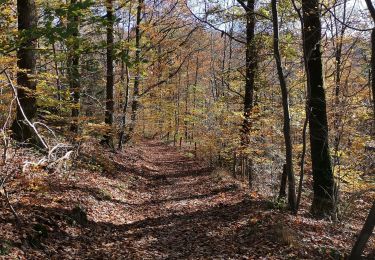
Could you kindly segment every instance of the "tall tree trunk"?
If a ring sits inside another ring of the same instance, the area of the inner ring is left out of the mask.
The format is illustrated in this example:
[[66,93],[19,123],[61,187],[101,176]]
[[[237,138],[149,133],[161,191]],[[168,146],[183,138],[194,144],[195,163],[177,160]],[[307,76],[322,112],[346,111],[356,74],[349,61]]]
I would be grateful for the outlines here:
[[[224,35],[223,55],[221,67],[221,91],[220,93],[223,97],[225,93],[225,71],[226,67],[227,51],[227,36],[225,33]],[[225,29],[226,31],[226,28]]]
[[305,65],[307,77],[308,93],[308,108],[310,112],[309,122],[310,132],[310,137],[311,155],[314,185],[313,184],[314,196],[311,209],[313,214],[319,217],[332,214],[334,210],[334,180],[331,163],[329,150],[328,127],[324,86],[322,58],[320,45],[321,37],[320,7],[318,0],[302,0],[303,18],[303,38],[304,54],[306,62]]
[[[371,60],[371,86],[372,90],[373,106],[373,112],[374,122],[373,131],[375,134],[375,28],[373,28],[371,36],[372,53]],[[375,24],[375,20],[374,18],[374,22]]]
[[[71,98],[72,102],[72,107],[71,112],[72,120],[70,130],[74,133],[78,133],[78,119],[80,112],[80,82],[79,65],[80,55],[78,51],[79,49],[79,43],[78,39],[79,35],[79,18],[72,10],[68,15],[68,22],[67,29],[71,31],[72,41],[68,43],[68,73],[70,93],[73,93]],[[71,0],[69,5],[73,6],[77,4],[77,0]]]
[[106,89],[106,100],[105,123],[110,129],[104,137],[105,139],[105,143],[113,148],[113,133],[112,133],[114,106],[114,80],[113,51],[114,37],[113,33],[114,19],[113,8],[113,4],[112,0],[107,0],[107,7],[106,5],[107,11],[107,54],[106,52],[107,60],[107,66]]
[[334,133],[333,152],[333,171],[335,174],[336,167],[340,165],[340,155],[339,157],[340,143],[343,129],[340,129],[340,125],[342,120],[341,103],[340,97],[341,87],[342,65],[343,61],[342,60],[343,44],[345,33],[347,26],[346,12],[347,6],[347,0],[344,0],[342,4],[343,6],[342,17],[340,18],[343,23],[338,22],[336,18],[337,16],[336,7],[333,8],[334,16],[330,19],[334,19],[334,29],[331,30],[334,31],[333,46],[335,50],[335,72],[334,107],[333,106],[334,114],[334,118],[333,129]]
[[[123,63],[122,61],[122,66],[123,66],[122,70],[123,72],[126,76],[126,80],[125,89],[124,88],[125,95],[123,107],[121,123],[121,130],[119,135],[118,146],[119,149],[122,149],[122,147],[124,140],[125,134],[126,120],[127,108],[128,110],[129,97],[130,77],[128,65]],[[122,74],[122,82],[124,82],[124,77]]]
[[[122,68],[121,79],[124,84],[124,78],[125,80],[124,74],[125,72],[126,78],[126,83],[124,93],[125,91],[125,97],[123,107],[121,125],[121,130],[119,135],[119,139],[118,148],[121,149],[124,141],[126,124],[126,116],[128,107],[129,99],[130,76],[130,74],[128,64],[123,61],[122,62]],[[130,34],[131,18],[131,14],[132,6],[130,6],[128,15],[127,34],[127,42],[129,45],[130,41]],[[128,49],[125,53],[126,57],[127,59],[129,55],[129,50]]]
[[179,134],[180,122],[181,106],[180,104],[181,96],[180,90],[181,82],[181,72],[179,72],[178,75],[177,92],[176,109],[176,114],[175,125],[176,123],[175,132],[175,133],[176,138]]
[[190,83],[189,78],[189,65],[190,61],[189,59],[187,64],[186,71],[186,80],[185,97],[185,110],[184,127],[184,135],[186,143],[188,139],[188,121],[187,117],[189,116],[188,110],[189,96],[189,87]]
[[60,103],[62,99],[61,96],[61,92],[62,88],[61,87],[60,76],[60,72],[58,66],[57,56],[56,52],[55,41],[52,43],[53,57],[54,63],[54,67],[56,75],[57,94],[57,99],[59,102],[59,107],[58,109],[60,113],[61,111],[61,105]]
[[353,260],[360,259],[367,242],[372,233],[374,229],[375,223],[375,201],[374,201],[371,209],[363,227],[355,244],[352,250],[350,255],[349,260]]
[[295,183],[295,179],[293,169],[293,159],[292,161],[293,153],[291,135],[289,103],[288,90],[287,85],[282,66],[281,57],[279,47],[279,28],[278,21],[277,4],[277,0],[272,0],[273,31],[274,37],[273,41],[274,53],[280,85],[282,97],[282,101],[284,122],[283,130],[284,136],[286,155],[286,159],[285,170],[288,177],[288,202],[290,207],[293,212],[296,210],[296,202]]
[[280,186],[279,193],[278,197],[279,199],[287,197],[286,196],[286,191],[287,177],[288,177],[287,175],[286,164],[283,164],[283,169],[280,182]]
[[[199,53],[198,53],[196,58],[196,62],[195,66],[196,66],[194,83],[193,94],[193,113],[195,116],[197,104],[197,100],[196,94],[198,86],[199,67]],[[192,123],[192,127],[191,140],[193,141],[195,137],[195,123]]]
[[18,57],[17,65],[20,71],[17,72],[17,85],[18,83],[17,93],[19,100],[20,106],[17,106],[17,110],[16,117],[12,124],[13,138],[19,141],[27,141],[33,139],[34,133],[32,129],[25,122],[22,110],[27,118],[31,121],[36,117],[37,111],[36,99],[34,91],[36,90],[36,81],[32,79],[32,75],[36,73],[36,59],[34,50],[36,46],[36,40],[31,38],[30,35],[32,35],[31,30],[36,28],[37,24],[36,6],[34,0],[18,0],[17,3],[18,25],[18,30],[20,34],[20,46],[17,52],[17,59]]
[[215,33],[211,32],[210,49],[210,61],[211,79],[211,91],[213,100],[216,101],[218,97],[218,89],[217,78],[215,68],[215,61],[214,40],[214,34]]
[[[371,38],[372,51],[371,62],[371,84],[373,100],[373,110],[374,122],[375,120],[375,26],[372,31]],[[375,22],[375,8],[373,2],[372,4],[372,0],[365,0],[371,16],[373,20],[374,24]],[[374,124],[374,129],[375,127],[375,122]]]
[[245,145],[249,143],[249,137],[251,126],[250,118],[254,100],[254,91],[255,77],[257,64],[256,49],[254,41],[255,35],[255,5],[255,0],[248,0],[245,8],[246,14],[246,70],[245,75],[246,77],[244,103],[244,120],[242,128],[242,143]]
[[138,0],[138,2],[136,18],[135,41],[136,39],[135,46],[136,50],[135,57],[135,65],[136,73],[134,81],[133,96],[132,104],[131,109],[132,107],[131,116],[131,123],[129,129],[129,134],[126,141],[128,141],[131,137],[134,131],[136,123],[139,104],[139,89],[141,73],[141,69],[140,65],[141,61],[141,30],[140,26],[142,21],[142,16],[143,0]]

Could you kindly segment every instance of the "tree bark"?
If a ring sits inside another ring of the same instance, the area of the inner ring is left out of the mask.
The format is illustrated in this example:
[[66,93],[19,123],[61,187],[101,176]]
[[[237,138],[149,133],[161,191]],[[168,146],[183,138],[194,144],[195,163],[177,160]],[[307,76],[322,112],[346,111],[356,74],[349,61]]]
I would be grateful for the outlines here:
[[283,170],[282,172],[280,186],[279,195],[278,197],[279,199],[287,197],[286,196],[286,191],[287,177],[286,164],[283,164]]
[[[121,130],[119,135],[118,148],[121,149],[124,141],[126,124],[126,116],[128,108],[129,98],[130,79],[130,75],[129,68],[128,64],[123,61],[122,62],[122,70],[121,79],[123,83],[125,78],[124,76],[124,72],[126,76],[126,83],[124,93],[125,91],[125,97],[123,107],[121,127]],[[128,15],[127,34],[127,42],[129,45],[130,41],[130,34],[131,18],[131,14],[132,6],[130,6]],[[125,54],[127,59],[129,55],[129,50],[126,50]]]
[[[373,106],[373,111],[374,121],[375,121],[375,28],[373,28],[371,36],[372,53],[371,60],[371,86],[372,90]],[[372,128],[375,128],[375,122],[374,122],[374,127]],[[375,129],[372,130],[375,132]],[[375,19],[374,22],[375,24]]]
[[[71,99],[72,101],[72,107],[71,112],[72,120],[70,128],[71,132],[76,133],[78,132],[78,119],[80,112],[80,83],[79,64],[80,56],[78,51],[79,47],[79,43],[78,39],[79,35],[79,18],[74,12],[68,13],[68,22],[67,29],[72,31],[71,38],[72,36],[72,41],[67,44],[68,52],[68,68],[69,88],[72,95]],[[72,6],[77,4],[77,0],[71,0],[70,5]]]
[[142,16],[143,0],[138,0],[137,12],[136,16],[135,43],[136,52],[135,55],[135,67],[136,73],[134,81],[133,95],[132,99],[133,97],[131,108],[132,108],[131,115],[131,125],[130,123],[128,138],[127,136],[126,141],[129,141],[135,129],[135,125],[136,123],[139,104],[139,89],[141,73],[141,69],[140,65],[141,61],[141,30],[140,26],[142,21]]
[[190,84],[189,77],[190,79],[189,70],[190,60],[188,60],[186,70],[186,80],[185,97],[185,110],[184,127],[184,134],[185,142],[189,141],[188,140],[188,121],[187,117],[189,116],[188,106],[189,102],[189,90]]
[[23,110],[27,119],[31,121],[36,117],[37,111],[36,99],[34,91],[36,90],[36,81],[31,77],[36,71],[36,59],[34,50],[36,47],[36,40],[31,37],[33,28],[34,30],[37,25],[37,18],[35,0],[17,0],[18,30],[20,34],[20,46],[17,52],[17,65],[20,71],[17,72],[17,95],[19,99],[20,106],[17,106],[17,110],[16,117],[12,124],[12,137],[17,140],[22,142],[27,141],[33,141],[34,133],[30,126],[24,122],[24,116],[20,110]]
[[255,0],[248,0],[245,7],[246,15],[246,69],[245,74],[246,78],[245,83],[244,109],[244,119],[242,129],[242,144],[245,145],[249,143],[249,136],[251,128],[251,120],[250,118],[254,100],[254,89],[256,68],[257,66],[256,50],[254,42],[255,34],[255,23],[256,25],[254,10],[255,12]]
[[[333,39],[333,43],[335,51],[335,90],[334,97],[335,95],[334,104],[334,120],[333,129],[334,133],[333,152],[334,153],[333,158],[333,172],[335,172],[335,168],[340,164],[340,158],[338,155],[338,150],[339,152],[341,138],[340,127],[341,119],[342,115],[340,105],[341,80],[342,70],[342,62],[343,42],[346,29],[346,14],[347,0],[343,0],[343,14],[341,19],[344,24],[338,23],[334,16],[335,32]],[[335,6],[334,11],[335,16],[337,16],[336,12],[336,8]]]
[[322,217],[327,215],[331,215],[334,211],[334,180],[330,157],[328,141],[328,126],[326,108],[326,104],[323,75],[323,70],[321,48],[320,44],[321,35],[320,9],[318,0],[302,0],[303,18],[303,42],[305,61],[305,67],[307,76],[308,96],[308,109],[310,112],[309,121],[311,154],[312,166],[314,185],[313,183],[314,196],[311,210],[314,215],[318,217]]
[[374,201],[371,209],[363,227],[355,244],[353,247],[350,255],[349,260],[353,260],[360,259],[367,242],[372,233],[374,229],[375,223],[375,201]]
[[112,128],[113,124],[114,102],[114,80],[113,51],[114,37],[113,33],[114,19],[113,8],[113,4],[112,0],[107,0],[107,48],[106,58],[107,64],[106,90],[106,103],[105,120],[105,124],[110,128],[104,137],[105,143],[111,147],[113,147],[113,137]]
[[[282,66],[281,57],[279,47],[279,28],[278,21],[277,4],[277,0],[272,0],[273,32],[274,36],[273,40],[274,54],[280,85],[282,97],[283,114],[284,122],[283,130],[284,136],[286,156],[285,173],[288,178],[288,201],[290,209],[295,213],[296,207],[295,177],[293,170],[293,153],[291,135],[289,103],[288,90],[287,85]],[[284,176],[284,170],[283,173]]]
[[[373,102],[373,112],[374,120],[375,122],[375,26],[372,31],[371,38],[372,53],[371,60],[371,83]],[[375,23],[375,8],[373,2],[372,4],[372,0],[365,0],[366,3],[369,11],[374,23]],[[375,128],[375,123],[374,123],[374,127],[372,128]]]

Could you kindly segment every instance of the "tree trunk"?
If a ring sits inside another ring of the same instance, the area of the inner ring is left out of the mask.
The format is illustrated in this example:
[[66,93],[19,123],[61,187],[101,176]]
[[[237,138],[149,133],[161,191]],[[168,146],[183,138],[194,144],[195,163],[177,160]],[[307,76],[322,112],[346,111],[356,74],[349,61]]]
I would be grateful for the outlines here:
[[[371,64],[371,84],[373,100],[373,110],[374,122],[375,120],[375,26],[372,31],[371,40],[372,49]],[[374,23],[375,23],[375,8],[373,2],[372,4],[372,0],[365,0],[366,3],[369,11]],[[373,131],[374,131],[375,126],[375,122],[374,124]]]
[[[79,64],[80,56],[78,52],[79,47],[79,43],[78,39],[79,35],[79,17],[73,12],[68,14],[68,22],[67,29],[72,31],[71,38],[72,36],[72,41],[67,44],[68,52],[68,73],[70,93],[73,93],[71,98],[72,102],[72,107],[71,112],[72,120],[71,124],[70,129],[73,133],[78,133],[78,118],[80,111],[79,102],[80,104],[80,85]],[[70,3],[72,6],[77,4],[77,0],[71,0]]]
[[306,62],[305,66],[307,75],[308,95],[308,109],[310,113],[309,119],[310,135],[311,155],[314,185],[313,184],[314,196],[312,206],[312,213],[319,217],[332,214],[334,210],[334,180],[330,157],[328,141],[328,127],[325,94],[323,76],[323,71],[320,42],[321,40],[321,28],[319,0],[302,0],[303,18],[303,40],[304,54]]
[[180,106],[180,95],[181,77],[181,72],[179,72],[178,75],[177,92],[177,98],[176,103],[177,108],[176,108],[175,129],[175,135],[177,136],[179,135],[180,121],[180,117],[181,111]]
[[32,75],[36,73],[36,60],[34,50],[36,47],[36,40],[32,38],[28,35],[32,35],[31,30],[35,29],[37,25],[37,19],[35,1],[33,0],[18,0],[17,3],[18,25],[18,30],[21,36],[26,38],[21,40],[19,48],[17,52],[17,65],[20,71],[17,72],[17,93],[21,107],[17,106],[17,110],[16,117],[12,124],[13,138],[19,141],[32,141],[34,134],[33,130],[25,123],[23,114],[21,110],[23,110],[26,117],[31,121],[36,117],[37,111],[36,99],[34,93],[36,89],[36,81],[32,79]]
[[282,96],[283,115],[284,121],[283,131],[285,144],[286,156],[285,173],[288,177],[288,202],[291,210],[295,213],[296,207],[295,179],[293,169],[293,159],[292,161],[293,153],[291,135],[289,104],[288,90],[287,85],[284,74],[281,61],[281,57],[279,47],[279,28],[278,23],[277,2],[276,0],[272,0],[273,31],[274,35],[273,43],[274,49],[274,53],[280,85]]
[[254,45],[255,31],[255,17],[254,13],[255,9],[255,0],[248,0],[246,7],[246,67],[246,71],[245,73],[246,77],[244,103],[244,120],[242,128],[242,144],[245,145],[249,143],[249,136],[251,128],[250,115],[251,117],[251,111],[253,107],[255,75],[257,65],[255,43]]
[[113,54],[113,46],[114,42],[113,29],[114,24],[113,5],[112,0],[107,0],[107,7],[106,5],[107,11],[107,54],[106,52],[107,60],[107,67],[106,90],[106,103],[105,120],[105,124],[110,128],[104,137],[105,143],[111,147],[113,147],[113,137],[112,128],[113,124],[114,102],[114,77]]
[[[125,80],[124,74],[125,72],[126,78],[126,83],[124,93],[125,91],[125,97],[123,107],[121,127],[121,130],[119,135],[119,139],[118,148],[121,149],[124,141],[125,134],[126,120],[126,116],[128,107],[129,99],[130,76],[129,68],[128,64],[123,61],[122,62],[122,68],[121,79],[124,84],[124,78]],[[129,11],[128,17],[127,34],[127,42],[129,45],[130,41],[130,34],[131,18],[131,14],[132,6],[130,6]],[[127,50],[125,54],[127,59],[129,55],[129,50]]]
[[190,83],[189,78],[189,65],[190,61],[189,59],[187,64],[186,71],[186,80],[185,97],[185,110],[184,127],[184,132],[185,142],[189,141],[188,140],[188,119],[187,119],[189,115],[188,111],[189,95],[189,87]]
[[[373,110],[374,122],[373,131],[375,134],[375,28],[373,28],[371,36],[372,53],[371,60],[371,84],[372,92],[373,106]],[[375,24],[375,19],[374,22]]]
[[134,81],[133,96],[133,98],[131,108],[132,108],[131,115],[131,123],[129,129],[129,134],[126,141],[128,141],[131,137],[134,131],[137,118],[138,109],[139,105],[139,89],[141,73],[141,69],[140,65],[141,61],[141,31],[140,27],[142,19],[141,15],[142,15],[143,0],[138,0],[137,13],[136,18],[135,41],[136,39],[135,46],[136,50],[135,59],[135,65],[136,73]]
[[281,177],[281,181],[280,186],[279,195],[278,197],[279,199],[287,197],[286,196],[286,191],[287,175],[286,164],[283,164],[283,169]]
[[350,255],[349,260],[353,260],[360,259],[367,242],[372,233],[374,229],[375,223],[375,201],[374,201],[371,209],[363,227],[357,240],[352,250]]

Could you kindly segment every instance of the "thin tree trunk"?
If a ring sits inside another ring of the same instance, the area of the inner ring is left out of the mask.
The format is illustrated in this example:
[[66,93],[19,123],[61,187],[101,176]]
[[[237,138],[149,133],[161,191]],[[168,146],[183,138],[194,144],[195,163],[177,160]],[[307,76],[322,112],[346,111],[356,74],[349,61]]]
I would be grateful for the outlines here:
[[35,2],[34,0],[17,0],[18,30],[21,36],[25,35],[25,39],[21,39],[20,45],[17,51],[17,66],[21,70],[17,72],[17,95],[19,99],[19,103],[21,107],[17,106],[17,110],[16,117],[12,124],[12,137],[19,141],[30,141],[35,143],[34,133],[30,126],[24,122],[24,116],[21,110],[23,110],[28,120],[32,121],[37,116],[37,110],[36,99],[34,91],[36,90],[36,81],[29,76],[36,74],[36,59],[34,50],[36,46],[36,40],[26,35],[31,35],[31,30],[35,29],[37,25],[37,18]]
[[[198,52],[196,59],[196,65],[195,78],[194,82],[193,97],[193,104],[194,114],[196,109],[197,104],[196,99],[196,93],[198,85],[199,66],[199,54]],[[192,127],[192,135],[191,140],[194,140],[195,136],[195,125],[193,122]]]
[[[373,131],[375,134],[375,28],[373,28],[371,36],[372,53],[371,62],[371,80],[372,92],[373,106],[373,110],[374,122]],[[374,22],[375,24],[375,19]]]
[[[128,64],[123,61],[122,62],[122,72],[121,77],[123,84],[124,82],[124,72],[126,76],[125,95],[125,97],[123,107],[121,125],[121,130],[119,135],[119,139],[118,148],[121,149],[124,141],[126,124],[126,116],[128,107],[129,99],[130,78],[130,74]],[[128,19],[127,32],[127,43],[130,43],[130,36],[131,16],[131,6],[129,9]],[[125,54],[127,58],[129,55],[129,50],[127,50]]]
[[279,199],[287,197],[286,196],[286,191],[287,177],[288,177],[287,175],[286,164],[283,164],[283,171],[282,171],[280,187],[279,194]]
[[282,100],[284,124],[283,129],[285,145],[286,155],[285,173],[288,177],[288,202],[291,210],[295,213],[296,207],[295,179],[293,169],[293,153],[291,135],[289,103],[288,90],[287,85],[282,66],[281,57],[279,47],[279,28],[278,23],[277,2],[276,0],[272,0],[273,31],[274,36],[273,43],[274,49],[274,53],[280,85],[282,96]]
[[[375,128],[375,26],[372,31],[371,38],[372,51],[371,62],[371,84],[373,100],[373,109],[374,123],[374,127],[372,128]],[[365,0],[370,13],[374,23],[375,23],[375,8],[373,2],[372,4],[372,0]],[[374,132],[375,129],[373,129],[374,133],[375,131]]]
[[218,87],[216,77],[215,68],[214,49],[213,50],[214,44],[214,40],[213,36],[214,36],[213,32],[211,32],[210,49],[210,61],[211,79],[211,90],[212,96],[214,101],[216,101],[218,97],[217,98]]
[[[61,89],[62,91],[60,79],[60,74],[58,66],[56,50],[55,43],[54,41],[52,44],[53,53],[54,65],[56,75],[57,93],[57,99],[60,103],[61,101]],[[61,104],[59,104],[59,107],[61,107]],[[60,108],[59,109],[60,111]]]
[[[340,125],[342,117],[342,113],[340,107],[341,78],[342,72],[342,60],[343,42],[346,29],[347,28],[346,23],[346,16],[347,0],[344,0],[343,5],[343,16],[341,19],[343,22],[343,24],[339,23],[334,17],[335,31],[335,36],[333,41],[335,50],[335,90],[334,97],[335,95],[334,104],[334,124],[333,129],[334,133],[333,154],[334,152],[333,161],[333,172],[335,175],[335,169],[340,163],[339,152],[341,137]],[[334,7],[334,13],[336,17],[336,7]]]
[[360,259],[367,242],[372,233],[374,229],[375,223],[375,201],[374,201],[371,209],[363,227],[355,244],[352,250],[350,255],[349,260],[353,260]]
[[334,210],[334,179],[332,169],[328,141],[328,128],[325,93],[324,88],[322,59],[321,54],[321,45],[320,47],[321,37],[320,6],[318,0],[302,0],[303,18],[303,36],[304,54],[306,62],[305,66],[306,68],[308,91],[308,105],[310,113],[309,119],[311,155],[314,185],[313,184],[314,196],[312,206],[312,213],[317,216],[321,217],[327,215],[331,215]]
[[225,86],[225,73],[227,53],[227,36],[228,35],[224,34],[224,39],[223,52],[223,56],[221,70],[221,91],[220,95],[224,95],[225,91],[224,92]]
[[[80,85],[79,64],[80,56],[78,52],[79,46],[78,38],[79,36],[79,17],[72,12],[68,16],[68,22],[67,29],[71,31],[73,40],[71,43],[68,43],[68,73],[70,93],[73,93],[71,98],[72,102],[72,107],[71,111],[72,119],[70,130],[74,133],[78,133],[78,119],[80,112],[79,104],[80,102],[80,90],[81,86]],[[71,0],[70,3],[72,6],[77,4],[77,0]]]
[[188,112],[189,94],[189,87],[190,83],[189,78],[189,64],[190,60],[188,60],[186,74],[186,81],[185,98],[185,110],[184,129],[185,142],[187,142],[188,138],[188,122],[187,118],[188,116]]
[[176,128],[175,132],[176,136],[179,134],[180,122],[180,116],[181,112],[180,105],[180,94],[181,78],[181,74],[179,71],[178,76],[177,93],[177,100],[176,121]]
[[113,4],[112,0],[107,0],[107,7],[106,5],[107,11],[107,54],[106,52],[107,60],[107,66],[106,89],[106,103],[105,120],[105,124],[110,128],[106,134],[105,134],[104,138],[105,143],[111,147],[113,147],[113,135],[112,131],[114,116],[114,77],[113,54],[113,48],[114,40],[113,29],[114,23]]
[[304,169],[305,164],[306,150],[306,141],[307,129],[309,118],[310,113],[306,113],[306,116],[305,121],[303,126],[302,135],[302,150],[300,164],[300,177],[299,181],[297,198],[296,205],[296,213],[297,215],[298,211],[299,208],[302,195],[303,183],[304,176],[305,172],[305,167]]
[[[371,36],[372,53],[371,62],[371,84],[372,92],[373,108],[374,124],[373,129],[374,127],[373,132],[375,133],[375,94],[375,28],[373,28]],[[374,21],[375,23],[375,20]]]
[[255,10],[255,0],[248,0],[246,7],[246,70],[245,88],[244,107],[244,120],[242,128],[242,144],[245,145],[249,143],[249,136],[251,128],[251,123],[250,118],[254,100],[254,91],[255,77],[257,64],[256,51],[256,47],[254,42],[255,34],[255,23],[256,23],[254,14]]
[[131,123],[129,129],[129,134],[126,141],[128,141],[131,137],[132,136],[134,131],[137,118],[138,109],[139,105],[139,89],[141,73],[141,69],[140,65],[141,61],[141,31],[140,24],[141,26],[142,16],[143,0],[138,0],[137,12],[136,19],[136,28],[135,32],[136,36],[135,35],[136,40],[135,45],[136,50],[135,59],[135,63],[136,73],[134,81],[133,95],[131,116]]

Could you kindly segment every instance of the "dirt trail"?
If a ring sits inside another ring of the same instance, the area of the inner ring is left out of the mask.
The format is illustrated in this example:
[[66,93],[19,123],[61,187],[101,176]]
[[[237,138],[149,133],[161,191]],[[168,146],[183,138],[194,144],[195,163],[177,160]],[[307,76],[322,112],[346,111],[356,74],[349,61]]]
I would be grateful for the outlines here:
[[[113,225],[112,223],[95,221],[91,223],[83,236],[88,238],[89,248],[81,248],[87,253],[86,258],[137,259],[231,259],[240,259],[257,258],[258,253],[252,245],[256,246],[261,228],[256,227],[257,208],[263,207],[262,202],[251,201],[246,190],[225,175],[214,172],[202,163],[185,155],[175,148],[154,142],[147,142],[138,148],[141,155],[139,160],[138,183],[134,189],[142,194],[141,203],[128,204],[122,210],[126,216],[123,224]],[[91,254],[95,246],[95,254]],[[259,251],[259,256],[264,252]]]
[[[145,259],[166,258],[176,259],[187,258],[240,258],[249,253],[254,256],[254,252],[250,252],[249,244],[252,237],[247,234],[243,234],[249,221],[248,210],[252,205],[246,191],[229,179],[216,173],[200,162],[183,154],[174,148],[158,143],[149,142],[140,147],[144,161],[140,176],[146,180],[143,188],[148,197],[142,205],[134,205],[134,210],[145,219],[127,224],[120,229],[125,232],[120,232],[131,250],[122,249],[131,258]],[[115,238],[114,241],[121,244],[121,242]],[[118,231],[118,227],[113,227]]]
[[[114,172],[105,173],[89,169],[78,168],[68,176],[47,175],[36,189],[23,191],[13,202],[15,207],[27,224],[22,230],[16,229],[11,221],[12,216],[9,212],[0,216],[0,234],[4,237],[3,242],[12,246],[8,253],[14,258],[31,259],[202,259],[324,259],[327,253],[318,248],[338,248],[343,251],[348,251],[347,246],[351,240],[351,236],[337,231],[327,222],[313,221],[309,218],[292,216],[271,207],[270,203],[262,200],[234,180],[226,173],[211,169],[201,162],[188,156],[182,151],[158,142],[146,142],[133,148],[128,148],[124,153],[112,154],[107,163]],[[83,205],[87,212],[88,222],[80,225],[71,220],[72,209],[78,204]],[[36,247],[27,246],[23,241],[31,231],[40,242]],[[42,223],[49,235],[40,236],[32,229]],[[320,235],[323,231],[334,234],[343,241]],[[302,240],[307,235],[312,240]],[[48,182],[48,187],[39,186]]]

